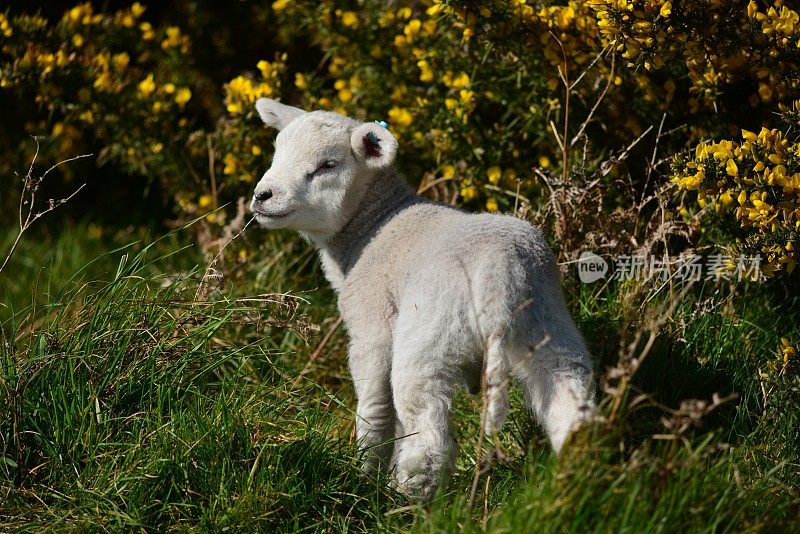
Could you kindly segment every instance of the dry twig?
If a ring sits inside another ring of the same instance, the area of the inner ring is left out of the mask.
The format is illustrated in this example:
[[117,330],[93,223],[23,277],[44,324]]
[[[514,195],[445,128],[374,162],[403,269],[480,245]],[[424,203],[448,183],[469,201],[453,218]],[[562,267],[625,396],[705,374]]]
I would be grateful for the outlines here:
[[26,174],[23,178],[22,188],[20,197],[18,218],[19,230],[0,268],[0,273],[4,270],[14,253],[23,235],[33,224],[37,220],[48,213],[53,211],[73,198],[84,188],[86,184],[82,184],[67,197],[59,199],[48,199],[48,204],[40,211],[36,211],[36,196],[42,183],[50,172],[65,163],[92,156],[94,154],[84,154],[60,161],[49,168],[39,177],[34,176],[34,167],[40,151],[40,145],[38,137],[33,137],[36,143],[36,150]]

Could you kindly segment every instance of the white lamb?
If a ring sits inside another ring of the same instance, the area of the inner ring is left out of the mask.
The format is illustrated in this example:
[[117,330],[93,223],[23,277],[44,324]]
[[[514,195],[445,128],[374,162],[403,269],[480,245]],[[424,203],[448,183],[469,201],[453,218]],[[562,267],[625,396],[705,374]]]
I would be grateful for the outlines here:
[[482,365],[485,355],[487,395],[486,433],[498,432],[508,413],[508,381],[513,377],[522,386],[532,409],[558,452],[570,431],[592,411],[591,357],[564,303],[556,261],[539,229],[511,215],[471,214],[415,196],[393,168],[398,143],[388,130],[376,123],[363,123],[328,111],[308,112],[262,98],[255,105],[264,123],[279,130],[273,162],[255,188],[251,208],[258,222],[266,228],[294,228],[319,248],[325,275],[338,293],[338,305],[350,336],[349,364],[358,400],[356,428],[367,471],[393,467],[397,488],[412,497],[428,501],[454,462],[455,444],[450,431],[451,402],[459,385],[474,393],[480,391]]

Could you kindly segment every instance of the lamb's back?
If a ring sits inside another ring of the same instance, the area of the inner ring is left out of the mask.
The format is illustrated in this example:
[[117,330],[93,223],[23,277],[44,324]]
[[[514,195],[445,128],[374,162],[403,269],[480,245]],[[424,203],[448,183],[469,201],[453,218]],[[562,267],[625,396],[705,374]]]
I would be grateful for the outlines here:
[[391,225],[395,239],[408,241],[407,246],[413,258],[431,259],[435,257],[444,258],[459,258],[463,261],[488,254],[520,254],[530,256],[529,260],[539,263],[553,256],[541,231],[528,222],[512,216],[485,213],[477,214],[468,213],[451,207],[432,203],[424,203],[413,206],[399,215]]
[[497,270],[498,276],[522,269],[534,276],[537,270],[546,269],[550,276],[555,269],[555,259],[541,231],[528,222],[512,216],[493,214],[471,214],[445,205],[429,202],[421,202],[408,207],[396,216],[375,236],[374,257],[370,263],[382,263],[389,272],[388,276],[400,285],[409,280],[442,279],[446,277],[461,280],[464,272],[473,273],[490,265]]

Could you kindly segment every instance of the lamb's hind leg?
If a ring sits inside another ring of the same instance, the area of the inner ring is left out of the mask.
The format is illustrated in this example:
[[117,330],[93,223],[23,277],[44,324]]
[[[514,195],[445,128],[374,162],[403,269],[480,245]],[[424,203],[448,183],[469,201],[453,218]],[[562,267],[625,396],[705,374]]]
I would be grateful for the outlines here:
[[545,429],[555,451],[559,452],[570,432],[574,430],[591,415],[594,409],[591,358],[579,333],[571,319],[567,319],[555,328],[549,328],[533,345],[520,348],[519,363],[514,374],[522,384],[531,408],[540,423]]

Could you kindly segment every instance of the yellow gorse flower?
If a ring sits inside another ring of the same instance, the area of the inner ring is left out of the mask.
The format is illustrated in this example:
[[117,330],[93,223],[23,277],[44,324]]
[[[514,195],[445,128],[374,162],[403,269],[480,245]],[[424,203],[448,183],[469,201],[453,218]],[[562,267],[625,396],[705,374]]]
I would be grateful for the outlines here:
[[413,121],[413,116],[408,109],[395,106],[391,108],[388,112],[389,123],[393,125],[398,125],[404,127],[410,126]]
[[491,166],[487,171],[487,178],[490,183],[495,185],[499,183],[502,176],[502,170],[496,166]]
[[155,85],[153,74],[149,74],[147,77],[138,84],[138,91],[141,96],[145,98],[149,98],[152,95],[156,88],[156,83]]
[[192,93],[190,89],[185,87],[183,87],[178,89],[176,93],[174,98],[176,103],[180,106],[184,106],[192,97]]

